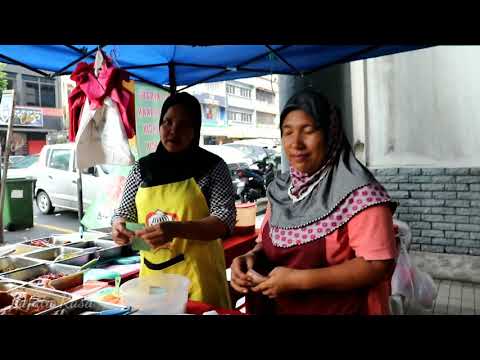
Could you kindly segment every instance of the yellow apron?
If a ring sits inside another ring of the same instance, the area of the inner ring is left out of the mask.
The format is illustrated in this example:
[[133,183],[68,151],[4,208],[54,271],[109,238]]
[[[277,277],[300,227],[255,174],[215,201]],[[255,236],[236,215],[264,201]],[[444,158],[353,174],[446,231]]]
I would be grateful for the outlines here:
[[[230,309],[231,305],[226,276],[226,268],[223,245],[220,239],[211,241],[191,240],[180,238],[174,238],[170,249],[158,249],[154,251],[140,251],[141,261],[140,277],[152,275],[159,272],[177,274],[188,277],[191,282],[189,299],[207,303],[219,307]],[[209,216],[209,209],[205,198],[200,188],[192,177],[186,180],[168,184],[149,187],[139,187],[136,196],[136,205],[139,223],[151,225],[164,221],[192,221],[201,219]],[[183,254],[186,259],[162,270],[154,270],[152,264],[161,264]]]

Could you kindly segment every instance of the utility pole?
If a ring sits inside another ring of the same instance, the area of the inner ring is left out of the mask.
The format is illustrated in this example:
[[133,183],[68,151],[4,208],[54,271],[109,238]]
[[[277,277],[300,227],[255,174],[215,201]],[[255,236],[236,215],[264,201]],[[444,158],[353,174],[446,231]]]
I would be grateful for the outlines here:
[[4,155],[4,159],[3,174],[0,175],[0,183],[1,181],[0,190],[0,245],[4,243],[3,218],[4,205],[6,188],[7,175],[9,162],[9,158],[11,146],[11,141],[13,126],[14,104],[14,100],[15,90],[5,90],[2,94],[0,105],[0,124],[8,124],[8,127],[5,145]]

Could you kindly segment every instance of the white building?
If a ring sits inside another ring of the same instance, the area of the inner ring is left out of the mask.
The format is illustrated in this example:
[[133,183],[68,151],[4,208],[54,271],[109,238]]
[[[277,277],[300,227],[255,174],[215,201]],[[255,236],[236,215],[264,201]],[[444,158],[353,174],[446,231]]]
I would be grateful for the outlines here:
[[202,136],[205,143],[214,143],[227,142],[239,139],[258,138],[279,140],[280,136],[278,127],[279,115],[278,88],[278,76],[264,76],[260,77],[195,85],[187,91],[197,97],[202,105]]
[[[6,73],[8,82],[7,89],[15,89],[15,115],[13,125],[13,137],[11,154],[16,155],[37,154],[46,143],[49,135],[65,129],[65,112],[62,108],[63,99],[60,89],[60,79],[46,77],[20,66],[6,64],[1,70]],[[6,124],[0,124],[0,141],[4,149],[7,126]]]

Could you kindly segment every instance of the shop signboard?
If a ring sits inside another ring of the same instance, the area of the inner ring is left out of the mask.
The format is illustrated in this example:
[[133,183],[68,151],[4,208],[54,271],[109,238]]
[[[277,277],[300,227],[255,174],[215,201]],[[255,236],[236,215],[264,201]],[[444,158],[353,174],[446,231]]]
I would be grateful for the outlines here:
[[160,140],[159,129],[159,123],[162,105],[169,95],[167,91],[139,82],[135,82],[135,103],[136,125],[136,142],[139,159],[155,151]]
[[211,127],[224,127],[227,125],[226,118],[225,110],[226,104],[226,98],[221,96],[206,93],[203,93],[195,95],[201,104],[202,108],[202,126]]
[[44,124],[43,120],[43,113],[41,108],[32,108],[28,107],[16,106],[14,113],[14,119],[13,126],[43,127]]
[[11,117],[14,101],[14,93],[15,92],[6,90],[2,94],[0,105],[0,125],[8,125],[9,121]]

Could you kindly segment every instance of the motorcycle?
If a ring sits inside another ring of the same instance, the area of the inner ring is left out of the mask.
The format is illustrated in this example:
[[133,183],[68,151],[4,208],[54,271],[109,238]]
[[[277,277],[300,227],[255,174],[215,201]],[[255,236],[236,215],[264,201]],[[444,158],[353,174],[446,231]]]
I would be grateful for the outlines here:
[[239,169],[236,173],[238,178],[237,187],[237,195],[240,199],[242,203],[254,201],[258,199],[266,196],[266,190],[268,186],[273,180],[275,175],[274,170],[274,166],[265,159],[262,161],[257,161],[248,168]]
[[262,197],[266,194],[264,186],[264,181],[263,177],[256,172],[248,168],[244,168],[237,171],[237,175],[239,180],[239,184],[237,186],[237,193],[242,203],[248,202],[252,202]]

